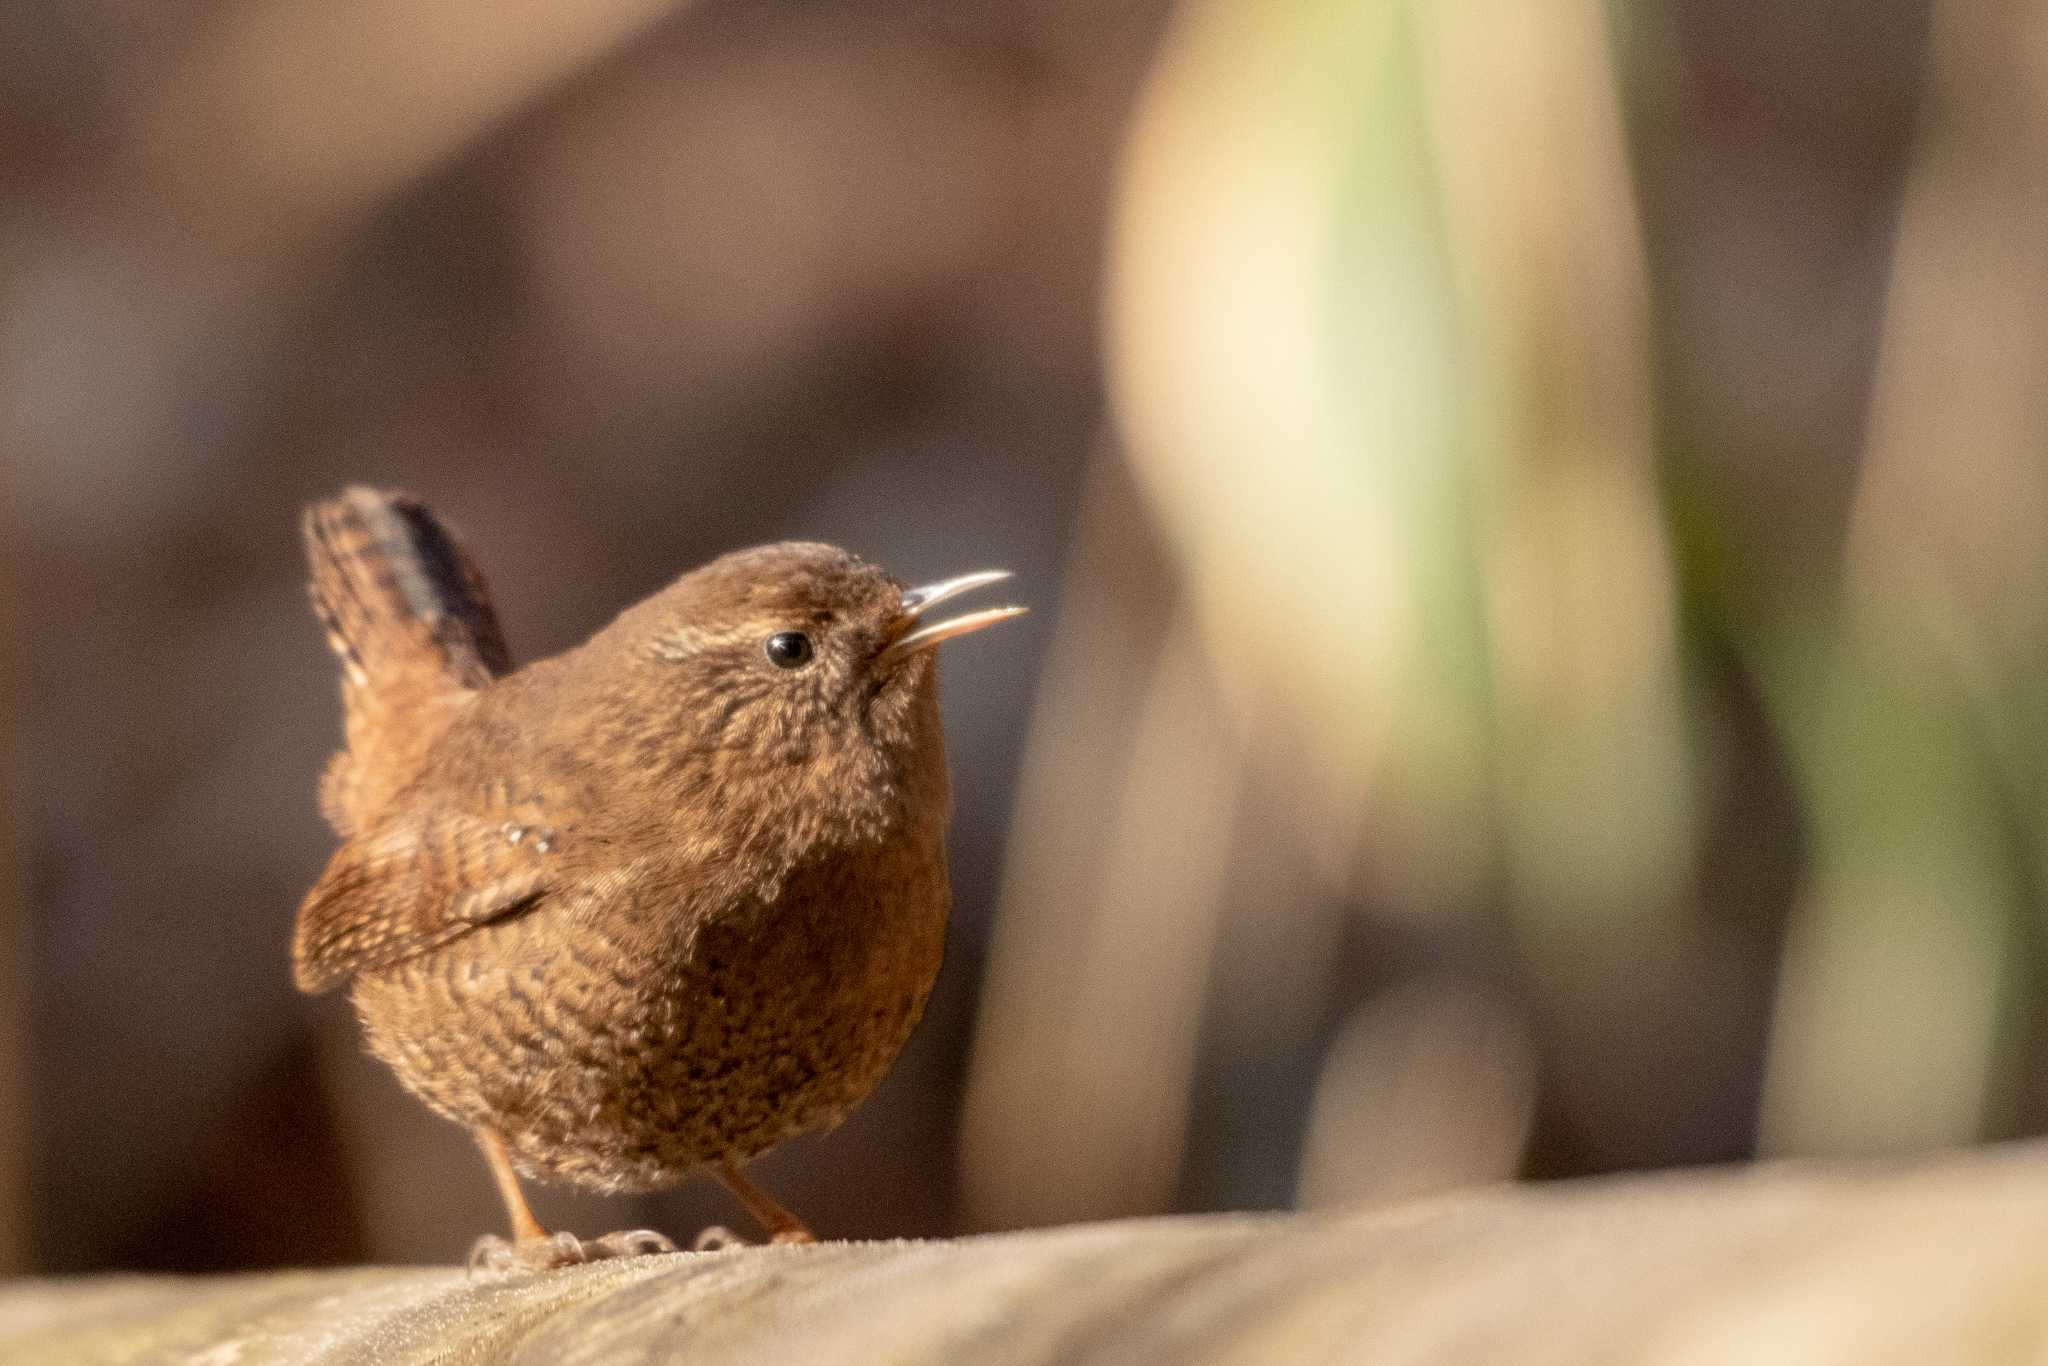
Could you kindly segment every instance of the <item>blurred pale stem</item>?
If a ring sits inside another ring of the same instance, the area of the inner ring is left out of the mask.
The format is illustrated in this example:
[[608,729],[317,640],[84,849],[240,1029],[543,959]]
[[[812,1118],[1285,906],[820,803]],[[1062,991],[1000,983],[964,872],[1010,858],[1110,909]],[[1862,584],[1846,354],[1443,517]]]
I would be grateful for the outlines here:
[[1338,0],[1208,0],[1183,9],[1135,123],[1115,216],[1107,317],[1113,399],[1135,472],[1169,537],[1230,708],[1271,744],[1270,761],[1295,777],[1288,810],[1262,814],[1335,894],[1369,877],[1383,905],[1429,916],[1469,912],[1491,878],[1493,804],[1485,790],[1485,664],[1474,578],[1459,349],[1406,5]]
[[2039,7],[1947,4],[1935,7],[1930,114],[1907,180],[1872,397],[1868,442],[1848,543],[1850,600],[1914,669],[1936,672],[1956,686],[2016,765],[2037,764],[2047,682],[2041,668],[2048,630],[2048,460],[2048,249],[2048,99],[2040,80],[2039,58],[2048,29]]
[[1089,513],[1047,675],[1053,680],[1034,717],[973,1060],[964,1139],[965,1199],[977,1223],[1000,1226],[1162,1211],[1169,1207],[1181,1170],[1195,1060],[1243,761],[1236,735],[1216,724],[1221,705],[1187,617],[1162,600],[1136,599],[1150,622],[1126,620],[1132,581],[1115,573],[1122,519],[1096,507]]
[[[1766,1095],[1764,1146],[1775,1152],[1885,1151],[1968,1141],[1984,1133],[2016,1060],[2003,1031],[2011,1001],[2018,858],[2042,858],[2040,737],[2048,727],[2048,535],[2048,392],[2040,379],[2048,370],[2048,104],[2037,75],[2044,25],[2039,7],[1935,6],[1927,110],[1905,192],[1871,402],[1869,437],[1847,545],[1843,629],[1818,645],[1802,640],[1783,650],[1776,693],[1794,728],[1818,821],[1815,884],[1803,905],[1783,982]],[[2024,855],[2003,833],[2025,827],[2033,848]]]
[[1356,840],[1366,775],[1390,719],[1379,681],[1399,672],[1413,626],[1411,528],[1376,490],[1377,469],[1345,444],[1334,425],[1322,316],[1362,70],[1385,48],[1391,27],[1386,6],[1281,0],[1203,0],[1181,11],[1139,112],[1126,161],[1113,233],[1108,323],[1115,404],[1134,467],[1176,547],[1206,645],[1239,716],[1275,707],[1315,749],[1302,771],[1304,816],[1323,823],[1329,863],[1340,863]]
[[1821,880],[1800,907],[1785,962],[1766,1082],[1760,1149],[1770,1155],[1868,1155],[1956,1146],[1981,1137],[1990,1114],[2002,974],[2011,945],[2000,913],[2008,888],[1981,866],[1944,868],[1910,847]]
[[1433,131],[1473,384],[1470,399],[1482,559],[1517,881],[1543,915],[1654,916],[1671,909],[1675,882],[1690,872],[1690,823],[1680,722],[1670,560],[1656,495],[1645,324],[1646,286],[1600,5],[1580,2],[1531,7],[1495,0],[1456,0],[1423,8]]
[[1965,1143],[1984,1135],[1995,1095],[2009,1093],[2014,1056],[2000,1047],[2019,893],[1992,761],[1968,717],[1954,679],[1902,666],[1919,648],[1883,631],[1851,631],[1779,653],[1790,661],[1773,683],[1813,817],[1814,868],[1788,943],[1765,1079],[1761,1145],[1767,1153],[1790,1155],[1894,1152]]
[[[27,1178],[30,1111],[29,1102],[28,920],[19,851],[22,760],[18,739],[22,700],[19,662],[24,657],[19,627],[19,599],[10,538],[0,535],[0,1276],[28,1269],[30,1210]],[[0,526],[10,514],[9,491],[4,475],[0,475]]]
[[1565,1062],[1561,1084],[1596,1143],[1634,1131],[1676,1030],[1644,1029],[1643,1021],[1669,1018],[1712,946],[1687,928],[1695,855],[1692,798],[1676,646],[1673,568],[1659,501],[1647,333],[1647,274],[1626,159],[1604,7],[1589,0],[1529,7],[1502,0],[1455,0],[1415,8],[1466,363],[1476,534],[1494,691],[1499,788],[1515,927]]
[[1299,1206],[1387,1203],[1511,1179],[1517,1172],[1534,1116],[1537,1074],[1534,1048],[1524,1026],[1498,994],[1481,984],[1426,976],[1392,989],[1356,1012],[1332,1043],[1318,1083],[1300,1175]]
[[[1402,741],[1403,724],[1457,707],[1459,688],[1394,686],[1418,674],[1417,635],[1429,621],[1423,572],[1443,564],[1442,421],[1449,386],[1441,349],[1415,341],[1441,335],[1442,299],[1403,265],[1376,278],[1388,330],[1355,329],[1385,365],[1331,365],[1329,294],[1362,137],[1391,174],[1367,177],[1371,222],[1428,251],[1403,87],[1361,76],[1399,58],[1386,6],[1211,0],[1181,10],[1138,113],[1119,189],[1107,320],[1118,418],[1137,480],[1168,536],[1172,578],[1143,637],[1155,641],[1173,602],[1172,631],[1150,673],[1127,682],[1135,639],[1117,633],[1110,606],[1130,591],[1104,564],[1077,557],[1072,598],[1028,762],[970,1099],[967,1169],[975,1212],[989,1222],[1161,1209],[1175,1189],[1197,1038],[1213,996],[1237,1019],[1287,964],[1312,974],[1304,949],[1329,937],[1299,878],[1263,883],[1227,912],[1222,903],[1231,872],[1281,857],[1338,887],[1349,877],[1367,815],[1367,775],[1390,746],[1440,761],[1426,790],[1455,803],[1474,789],[1440,774],[1471,771],[1469,728],[1435,722]],[[1470,821],[1387,822],[1427,871],[1406,881],[1425,895],[1461,893],[1484,862],[1463,858]],[[1284,775],[1285,800],[1247,815],[1257,852],[1233,854],[1230,840],[1246,785],[1245,736],[1257,736],[1266,771]],[[1225,915],[1265,954],[1258,963],[1211,962]],[[1345,422],[1362,378],[1377,399],[1369,428]],[[1304,1020],[1313,1002],[1297,998],[1274,1016]],[[1413,516],[1418,487],[1435,500],[1429,515]],[[1358,432],[1372,432],[1374,458],[1360,459]]]
[[1211,655],[1234,708],[1292,718],[1303,781],[1300,811],[1270,814],[1335,870],[1349,851],[1400,900],[1460,911],[1476,903],[1498,844],[1533,971],[1583,1067],[1595,1131],[1634,1125],[1641,1104],[1628,1085],[1667,1038],[1639,1027],[1698,975],[1701,941],[1683,932],[1694,859],[1689,769],[1681,717],[1670,560],[1655,481],[1644,273],[1603,12],[1592,0],[1532,7],[1491,0],[1424,5],[1210,1],[1186,9],[1135,129],[1114,240],[1110,320],[1115,398],[1137,471],[1178,552]]

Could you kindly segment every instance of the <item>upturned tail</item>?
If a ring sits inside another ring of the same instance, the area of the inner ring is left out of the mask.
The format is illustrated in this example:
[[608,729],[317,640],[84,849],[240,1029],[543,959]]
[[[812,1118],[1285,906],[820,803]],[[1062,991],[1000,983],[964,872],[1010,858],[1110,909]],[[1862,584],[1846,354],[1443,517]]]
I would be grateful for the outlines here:
[[406,493],[357,487],[307,508],[303,524],[310,562],[312,604],[341,663],[349,752],[337,756],[323,787],[323,804],[331,821],[346,834],[353,823],[353,792],[376,749],[409,748],[407,732],[421,727],[432,704],[482,688],[511,669],[509,655],[482,576],[458,540],[421,501]]

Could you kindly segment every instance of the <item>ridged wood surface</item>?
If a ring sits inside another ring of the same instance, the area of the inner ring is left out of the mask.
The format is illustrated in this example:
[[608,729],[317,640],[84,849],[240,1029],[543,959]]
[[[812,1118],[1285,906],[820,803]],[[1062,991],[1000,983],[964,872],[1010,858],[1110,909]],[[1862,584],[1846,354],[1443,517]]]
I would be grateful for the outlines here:
[[1778,1167],[1503,1190],[1369,1214],[1216,1217],[1123,1222],[945,1242],[825,1244],[645,1258],[506,1279],[473,1279],[456,1269],[365,1269],[194,1279],[108,1277],[67,1282],[19,1282],[0,1292],[0,1362],[612,1363],[1487,1363],[2011,1363],[2048,1361],[2048,1147],[2021,1145],[1886,1167]]

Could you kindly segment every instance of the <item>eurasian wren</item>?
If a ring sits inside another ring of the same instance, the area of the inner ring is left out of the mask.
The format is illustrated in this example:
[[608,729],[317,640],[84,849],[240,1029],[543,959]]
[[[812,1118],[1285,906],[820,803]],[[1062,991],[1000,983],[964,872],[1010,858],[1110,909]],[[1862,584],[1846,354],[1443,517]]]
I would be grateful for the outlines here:
[[931,623],[931,608],[1004,575],[983,572],[908,591],[878,568],[826,544],[785,543],[732,553],[682,577],[564,654],[514,670],[481,577],[462,547],[424,505],[406,495],[355,488],[306,512],[314,605],[342,662],[346,742],[323,776],[322,809],[344,841],[299,911],[294,947],[295,981],[308,993],[349,986],[371,1051],[432,1108],[475,1132],[506,1202],[514,1239],[483,1239],[473,1259],[488,1266],[544,1266],[674,1246],[646,1230],[588,1241],[546,1233],[528,1209],[514,1173],[618,1192],[664,1188],[703,1168],[721,1177],[778,1241],[809,1241],[808,1229],[741,1174],[740,1164],[794,1133],[834,1125],[863,1100],[906,1043],[939,969],[950,899],[944,851],[949,798],[931,647],[1021,612],[1007,606]]

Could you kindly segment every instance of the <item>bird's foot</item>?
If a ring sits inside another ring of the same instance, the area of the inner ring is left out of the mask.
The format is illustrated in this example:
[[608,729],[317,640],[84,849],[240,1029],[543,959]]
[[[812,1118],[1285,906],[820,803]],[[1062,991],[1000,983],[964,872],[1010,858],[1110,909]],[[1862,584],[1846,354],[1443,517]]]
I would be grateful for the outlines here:
[[472,1274],[479,1272],[506,1273],[550,1270],[606,1259],[678,1252],[677,1244],[658,1232],[643,1229],[617,1232],[586,1241],[566,1232],[515,1241],[492,1235],[480,1237],[472,1247],[468,1265]]
[[[757,1245],[738,1235],[722,1224],[705,1228],[692,1243],[693,1251],[712,1252]],[[799,1227],[780,1230],[767,1239],[765,1245],[814,1244],[818,1240],[808,1229]]]

